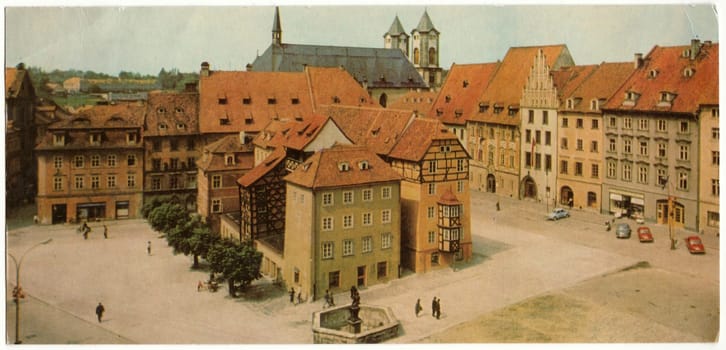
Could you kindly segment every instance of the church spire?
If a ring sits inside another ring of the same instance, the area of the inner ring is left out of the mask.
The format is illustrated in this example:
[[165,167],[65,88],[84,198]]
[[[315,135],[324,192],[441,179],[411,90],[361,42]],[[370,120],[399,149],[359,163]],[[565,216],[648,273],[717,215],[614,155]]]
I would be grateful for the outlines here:
[[280,18],[279,11],[279,7],[275,7],[275,13],[273,22],[272,35],[272,41],[273,45],[281,45],[282,41],[282,31]]

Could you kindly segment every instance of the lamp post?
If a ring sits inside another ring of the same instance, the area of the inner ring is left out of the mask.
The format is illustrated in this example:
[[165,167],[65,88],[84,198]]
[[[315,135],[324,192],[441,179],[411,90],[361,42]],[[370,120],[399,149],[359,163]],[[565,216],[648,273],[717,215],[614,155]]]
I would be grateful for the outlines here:
[[42,242],[36,244],[24,252],[19,261],[11,254],[9,252],[8,254],[15,264],[16,268],[16,286],[13,294],[16,307],[15,320],[15,344],[21,344],[22,342],[19,337],[20,321],[20,299],[22,296],[22,291],[20,283],[20,269],[25,256],[32,250],[38,246],[47,244],[51,242],[53,238],[50,238]]

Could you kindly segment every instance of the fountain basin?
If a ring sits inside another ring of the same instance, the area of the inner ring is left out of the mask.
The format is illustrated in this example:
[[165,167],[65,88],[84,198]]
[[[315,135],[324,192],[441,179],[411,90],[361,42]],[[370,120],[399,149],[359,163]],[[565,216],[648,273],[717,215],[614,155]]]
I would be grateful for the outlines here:
[[313,332],[315,344],[338,343],[352,344],[359,343],[379,343],[398,336],[400,326],[400,322],[395,318],[391,309],[387,307],[360,304],[359,319],[362,320],[360,333],[355,333],[349,321],[350,315],[350,305],[343,305],[326,309],[313,313]]

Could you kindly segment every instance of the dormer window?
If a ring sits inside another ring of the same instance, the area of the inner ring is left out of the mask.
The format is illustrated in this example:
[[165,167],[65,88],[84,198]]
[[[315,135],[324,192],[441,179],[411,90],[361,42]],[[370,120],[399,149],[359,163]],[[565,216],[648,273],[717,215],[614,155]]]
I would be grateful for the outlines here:
[[440,117],[441,116],[443,115],[443,109],[441,108],[437,108],[436,111],[436,115]]
[[651,80],[652,79],[656,78],[658,74],[658,70],[654,69],[653,69],[649,71],[648,76]]
[[332,102],[335,104],[339,104],[341,102],[339,97],[337,96],[333,96],[332,98]]
[[684,77],[688,78],[692,77],[695,72],[694,68],[688,67],[684,69],[683,74]]
[[176,113],[183,113],[184,111],[185,110],[181,107],[177,107],[175,110]]
[[61,146],[65,145],[65,135],[63,134],[54,134],[53,137],[53,144],[56,146]]
[[227,98],[225,97],[218,97],[218,104],[221,105],[226,105],[227,103]]
[[445,102],[448,103],[451,101],[451,97],[452,96],[448,95],[446,96],[445,97]]
[[517,108],[510,106],[508,109],[508,115],[511,116],[515,116],[517,114],[518,110]]
[[[126,136],[127,136],[127,144],[132,145],[137,143],[137,134],[133,132],[129,132]],[[100,138],[99,141],[100,143]]]
[[292,98],[291,100],[291,104],[296,105],[300,103],[300,102],[299,98]]
[[229,119],[225,117],[226,118],[220,118],[219,121],[220,125],[230,125],[230,121]]
[[251,103],[251,97],[245,97],[244,99],[243,97],[242,103],[245,105],[250,105]]
[[497,114],[501,113],[503,111],[503,107],[501,106],[495,106],[494,109],[494,113]]
[[339,162],[338,165],[339,171],[344,172],[346,172],[350,170],[350,166],[348,162]]
[[690,58],[691,52],[691,50],[689,49],[685,49],[682,53],[682,57],[685,58]]
[[167,125],[165,123],[161,123],[158,125],[158,129],[163,130],[167,129]]
[[164,107],[160,107],[158,108],[157,109],[157,113],[162,114],[166,113],[166,109]]
[[456,109],[455,112],[455,116],[456,118],[460,118],[463,114],[463,110],[461,109]]
[[595,111],[599,109],[599,101],[596,99],[592,99],[590,105],[590,110],[591,110]]
[[463,88],[467,88],[469,84],[468,80],[465,80],[462,82],[462,86]]
[[101,133],[91,133],[89,136],[89,141],[91,145],[100,145],[101,141]]
[[574,100],[570,98],[571,99],[567,99],[566,104],[566,109],[573,109],[574,107]]
[[253,117],[250,115],[249,115],[245,117],[245,124],[249,125],[253,123]]
[[484,113],[488,110],[489,106],[489,105],[484,103],[480,103],[479,106],[479,113]]
[[268,98],[267,103],[269,104],[267,105],[272,105],[276,104],[276,98]]
[[230,166],[234,165],[235,164],[235,160],[234,155],[227,154],[229,155],[225,155],[225,165]]
[[639,97],[639,93],[632,91],[627,91],[625,94],[625,100],[622,104],[626,106],[631,106],[635,105],[636,102]]
[[660,91],[660,98],[657,104],[658,107],[670,107],[672,102],[676,96],[676,95],[670,92],[666,91],[662,91],[661,93]]
[[184,123],[179,122],[176,124],[177,128],[177,129],[182,130],[186,128],[184,127],[186,127]]
[[358,163],[358,165],[360,170],[367,170],[369,169],[369,165],[368,161],[365,160]]

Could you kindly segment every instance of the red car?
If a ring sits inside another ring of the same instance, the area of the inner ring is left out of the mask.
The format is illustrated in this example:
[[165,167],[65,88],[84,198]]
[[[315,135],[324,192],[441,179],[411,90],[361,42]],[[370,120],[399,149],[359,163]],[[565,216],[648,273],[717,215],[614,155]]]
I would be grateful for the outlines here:
[[688,249],[691,254],[705,254],[705,249],[700,238],[701,237],[695,236],[688,236],[685,241]]
[[638,237],[641,243],[642,242],[653,242],[653,236],[649,228],[642,226],[644,227],[639,227],[637,230]]

